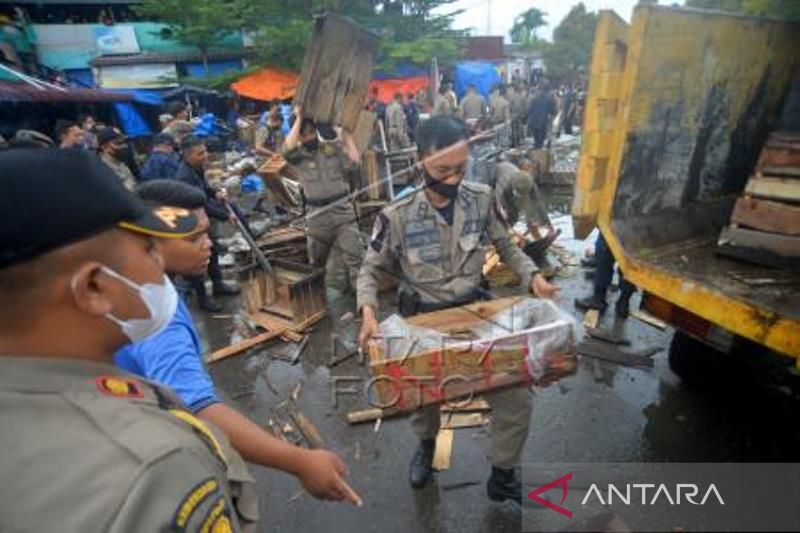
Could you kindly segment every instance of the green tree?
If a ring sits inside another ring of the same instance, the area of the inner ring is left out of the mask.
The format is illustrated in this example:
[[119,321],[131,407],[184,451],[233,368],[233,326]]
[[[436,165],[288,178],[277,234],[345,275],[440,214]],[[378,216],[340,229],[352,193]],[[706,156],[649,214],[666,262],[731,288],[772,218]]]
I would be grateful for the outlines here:
[[201,54],[206,74],[208,74],[208,59],[209,53],[214,45],[239,29],[239,19],[238,14],[233,3],[217,0],[144,0],[141,5],[135,7],[136,13],[145,18],[162,22],[166,24],[169,32],[162,32],[162,37],[190,46],[197,48]]
[[297,69],[301,66],[310,33],[313,15],[331,12],[350,17],[363,26],[376,33],[381,38],[381,66],[389,66],[398,60],[426,61],[435,56],[445,60],[452,59],[458,56],[463,32],[452,31],[451,27],[453,18],[458,12],[442,15],[433,12],[438,8],[450,4],[453,0],[384,1],[368,0],[238,0],[244,27],[252,32],[256,48],[256,61],[270,65]]
[[511,39],[513,43],[517,43],[527,48],[535,47],[540,41],[536,33],[539,28],[546,26],[546,14],[539,9],[534,7],[527,10],[516,17],[510,32]]
[[794,0],[687,0],[686,6],[693,7],[740,13],[758,16],[766,16],[792,20],[800,20],[800,1]]
[[586,69],[590,61],[597,19],[596,13],[587,11],[585,6],[582,2],[573,6],[569,12],[555,29],[553,35],[553,42],[543,47],[543,59],[545,64],[547,76],[557,82],[570,82],[577,76],[580,71]]

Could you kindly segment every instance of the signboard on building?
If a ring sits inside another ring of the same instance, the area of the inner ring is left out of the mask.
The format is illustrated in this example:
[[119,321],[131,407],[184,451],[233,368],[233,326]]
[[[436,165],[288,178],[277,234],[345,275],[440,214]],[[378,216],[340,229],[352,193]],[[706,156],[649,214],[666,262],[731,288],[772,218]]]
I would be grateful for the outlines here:
[[102,66],[97,68],[96,80],[101,88],[144,89],[171,87],[177,86],[178,75],[175,63],[156,63],[150,64]]
[[117,25],[113,26],[97,26],[93,27],[96,48],[99,55],[140,54],[140,49],[133,26]]

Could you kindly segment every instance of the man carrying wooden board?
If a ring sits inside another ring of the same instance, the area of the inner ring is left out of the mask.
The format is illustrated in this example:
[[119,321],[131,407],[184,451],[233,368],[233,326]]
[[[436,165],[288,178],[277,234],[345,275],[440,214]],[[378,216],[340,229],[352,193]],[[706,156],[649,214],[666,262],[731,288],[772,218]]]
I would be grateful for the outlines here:
[[313,120],[303,117],[302,110],[297,106],[293,125],[283,144],[284,157],[298,169],[305,202],[309,260],[314,267],[325,268],[332,249],[336,248],[348,269],[351,287],[355,288],[359,269],[363,260],[364,250],[352,201],[348,174],[361,160],[350,133],[345,130],[326,124],[317,124]]
[[[382,210],[377,218],[358,281],[358,306],[364,317],[359,340],[364,348],[371,337],[379,333],[377,318],[379,278],[383,272],[391,272],[400,278],[399,300],[400,314],[407,316],[464,305],[484,297],[481,274],[485,256],[484,243],[492,242],[503,260],[511,266],[535,296],[550,298],[559,290],[540,275],[532,261],[511,241],[502,207],[496,200],[488,186],[463,181],[469,154],[469,129],[464,121],[452,116],[438,115],[419,126],[417,140],[425,186]],[[518,463],[527,437],[532,406],[529,390],[523,388],[513,388],[487,395],[492,411],[491,441],[492,473],[487,485],[487,495],[494,501],[513,500],[521,503],[521,484],[513,468]],[[410,465],[410,482],[413,488],[421,488],[432,478],[436,436],[440,427],[439,407],[434,405],[425,407],[414,413],[411,418],[412,428],[421,441]]]

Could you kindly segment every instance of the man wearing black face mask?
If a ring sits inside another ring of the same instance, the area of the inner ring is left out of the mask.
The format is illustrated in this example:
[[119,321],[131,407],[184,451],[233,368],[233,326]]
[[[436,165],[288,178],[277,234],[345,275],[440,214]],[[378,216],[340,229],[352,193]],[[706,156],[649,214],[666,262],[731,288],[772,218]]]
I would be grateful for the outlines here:
[[[351,192],[347,177],[361,159],[351,137],[344,131],[327,124],[315,124],[312,120],[303,118],[301,110],[296,107],[294,123],[283,144],[283,151],[287,160],[298,168],[305,200],[309,260],[315,267],[324,268],[333,247],[337,247],[349,273],[350,285],[354,289],[364,253],[352,201],[348,198]],[[344,291],[346,287],[327,287]]]
[[[359,340],[364,349],[370,337],[377,334],[378,283],[382,272],[394,272],[400,280],[400,313],[406,316],[464,305],[485,297],[481,287],[485,251],[483,244],[492,242],[505,264],[510,265],[535,296],[552,298],[558,289],[538,274],[535,265],[510,239],[502,208],[487,185],[462,181],[469,153],[467,124],[457,118],[440,114],[423,123],[416,132],[425,185],[410,195],[383,209],[377,218],[358,281],[358,306],[364,317]],[[519,459],[527,436],[531,411],[530,393],[526,388],[515,388],[486,395],[492,407],[492,474],[486,488],[490,499],[521,501],[521,485],[513,470]],[[431,479],[435,440],[440,425],[439,406],[428,406],[414,413],[411,418],[412,428],[420,439],[420,445],[411,463],[410,482],[413,488],[421,488]]]
[[98,147],[98,152],[102,161],[112,169],[122,182],[125,187],[131,190],[136,186],[136,179],[130,168],[121,159],[123,154],[126,149],[126,137],[111,127],[101,128],[97,135]]

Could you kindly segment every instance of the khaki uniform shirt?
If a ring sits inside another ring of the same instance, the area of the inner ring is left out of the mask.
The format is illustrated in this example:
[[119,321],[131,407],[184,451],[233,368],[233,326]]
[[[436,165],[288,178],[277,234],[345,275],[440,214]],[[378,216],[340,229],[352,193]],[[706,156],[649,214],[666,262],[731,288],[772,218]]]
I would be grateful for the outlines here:
[[440,94],[436,94],[434,97],[434,102],[432,110],[432,115],[453,114],[453,109],[450,104],[450,100],[444,96]]
[[517,119],[524,118],[528,110],[528,97],[523,91],[515,91],[510,97],[509,101],[510,107],[510,112],[513,118]]
[[483,97],[477,94],[469,94],[461,101],[461,114],[465,120],[476,119],[481,119],[485,115],[486,107]]
[[402,105],[395,101],[391,101],[393,102],[386,107],[386,121],[387,129],[391,135],[393,131],[400,135],[405,134],[407,129],[407,120]]
[[301,146],[285,153],[286,160],[295,166],[299,172],[306,201],[311,204],[321,204],[313,207],[319,207],[326,202],[333,201],[349,194],[350,190],[346,175],[354,166],[346,154],[340,141],[331,143],[320,143],[319,147],[315,153]]
[[404,289],[418,293],[421,303],[440,303],[457,301],[466,297],[478,288],[481,282],[487,244],[493,244],[504,262],[512,267],[526,285],[537,269],[531,260],[511,242],[502,208],[495,200],[490,188],[482,184],[462,182],[455,200],[453,224],[449,225],[429,201],[423,189],[419,189],[410,195],[383,209],[376,219],[366,257],[358,278],[357,289],[358,307],[369,305],[378,310],[377,292],[381,273],[388,272],[398,276]]
[[129,532],[188,531],[255,531],[259,514],[253,481],[244,464],[219,431],[194,418],[167,389],[125,373],[110,365],[74,360],[21,357],[0,357],[0,480],[0,531]]
[[510,106],[508,100],[501,95],[497,95],[494,99],[490,111],[490,116],[492,124],[495,125],[502,124],[509,121],[511,117],[510,112]]
[[127,165],[123,162],[109,155],[102,153],[100,156],[103,162],[114,171],[128,190],[132,190],[136,186],[137,182],[135,177]]

